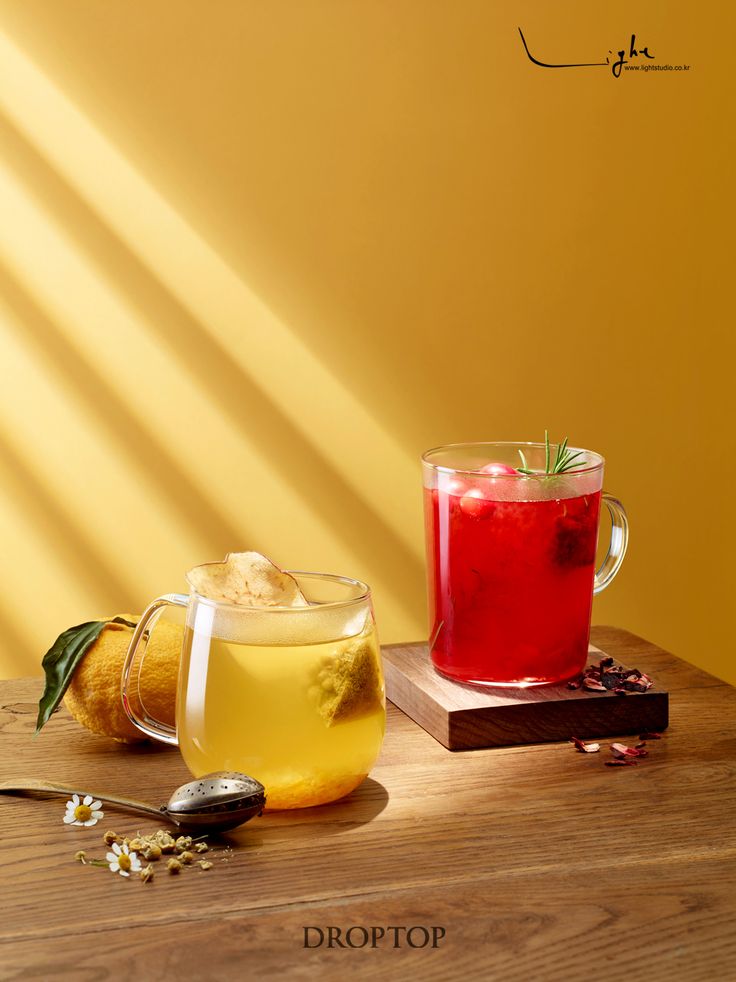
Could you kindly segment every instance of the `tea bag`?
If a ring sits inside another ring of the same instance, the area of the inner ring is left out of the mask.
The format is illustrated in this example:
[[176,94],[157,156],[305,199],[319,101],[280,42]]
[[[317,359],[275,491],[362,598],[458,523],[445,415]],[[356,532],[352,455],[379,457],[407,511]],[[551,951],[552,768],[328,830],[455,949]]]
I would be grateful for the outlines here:
[[204,564],[191,568],[186,575],[188,583],[197,594],[211,600],[237,605],[253,607],[306,607],[308,603],[294,578],[258,552],[228,553],[224,561]]
[[346,642],[338,643],[333,654],[324,656],[319,665],[311,692],[317,703],[318,710],[328,726],[358,718],[380,709],[383,704],[383,688],[376,658],[375,646],[372,642],[372,622],[371,618],[362,633]]

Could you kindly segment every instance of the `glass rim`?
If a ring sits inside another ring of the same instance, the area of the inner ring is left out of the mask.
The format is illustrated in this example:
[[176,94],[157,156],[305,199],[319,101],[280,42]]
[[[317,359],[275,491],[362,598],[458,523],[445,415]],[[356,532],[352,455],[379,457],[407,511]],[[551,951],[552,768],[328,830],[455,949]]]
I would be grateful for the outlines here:
[[190,596],[207,606],[238,611],[256,611],[260,613],[303,613],[310,610],[317,610],[334,609],[371,601],[371,591],[369,586],[360,580],[342,575],[299,570],[282,570],[294,577],[303,577],[356,587],[360,590],[359,596],[344,600],[308,603],[306,607],[299,607],[279,605],[255,605],[237,604],[208,598],[194,590],[186,573],[185,578],[190,588]]
[[[421,462],[437,471],[449,474],[465,474],[493,480],[543,479],[552,476],[563,476],[544,473],[532,474],[484,474],[481,470],[456,467],[435,463],[429,459],[431,455],[445,451],[457,451],[472,448],[498,447],[531,448],[545,450],[546,443],[530,441],[477,441],[446,444],[438,446],[424,452],[421,456]],[[594,463],[578,468],[574,467],[563,472],[564,476],[574,477],[603,469],[606,460],[600,453],[577,447],[567,447],[571,451],[579,451],[595,459]],[[550,442],[550,448],[557,448],[559,444]]]

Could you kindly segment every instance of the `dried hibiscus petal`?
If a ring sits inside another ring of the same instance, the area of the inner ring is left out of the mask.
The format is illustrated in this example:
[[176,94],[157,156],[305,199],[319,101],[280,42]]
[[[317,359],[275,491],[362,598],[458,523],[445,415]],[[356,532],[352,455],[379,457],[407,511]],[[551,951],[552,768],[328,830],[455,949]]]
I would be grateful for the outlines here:
[[567,688],[571,690],[577,690],[581,688],[583,680],[582,676],[570,680],[567,684]]
[[569,739],[575,746],[577,750],[581,752],[592,753],[598,752],[600,749],[600,744],[591,742],[587,744],[578,738],[573,736]]
[[[629,692],[643,693],[653,685],[651,678],[639,670],[626,668],[621,665],[617,665],[612,657],[607,656],[600,659],[598,665],[588,665],[582,676],[582,687],[588,691],[601,692],[609,691],[620,696],[625,695]],[[579,688],[580,684],[577,679],[567,684],[569,688]]]
[[620,743],[613,743],[610,748],[613,755],[617,757],[643,757],[648,755],[647,751],[643,749],[629,747]]
[[605,686],[598,680],[587,676],[583,681],[583,688],[589,691],[597,691],[602,692],[606,691]]
[[634,692],[645,692],[650,688],[652,684],[651,680],[646,679],[642,676],[634,681],[625,680],[624,684],[625,688]]

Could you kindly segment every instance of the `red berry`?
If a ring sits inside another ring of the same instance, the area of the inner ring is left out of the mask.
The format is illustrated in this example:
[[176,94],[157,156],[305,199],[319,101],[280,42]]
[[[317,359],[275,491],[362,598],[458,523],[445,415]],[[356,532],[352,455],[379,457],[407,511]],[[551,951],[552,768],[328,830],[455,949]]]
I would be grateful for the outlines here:
[[482,473],[492,476],[516,475],[520,472],[508,465],[498,462],[492,462],[485,465],[480,469]]
[[479,517],[483,512],[486,506],[481,491],[477,489],[472,489],[460,499],[460,508],[464,514],[470,517]]
[[447,485],[447,490],[450,494],[459,496],[465,494],[467,486],[464,482],[456,478],[452,478]]

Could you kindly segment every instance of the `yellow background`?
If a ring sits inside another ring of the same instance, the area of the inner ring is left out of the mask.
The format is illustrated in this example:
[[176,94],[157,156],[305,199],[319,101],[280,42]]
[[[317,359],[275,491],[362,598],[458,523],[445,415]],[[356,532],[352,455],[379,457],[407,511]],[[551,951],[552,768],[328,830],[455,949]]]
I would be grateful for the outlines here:
[[[33,674],[52,639],[66,626],[121,610],[138,611],[158,593],[182,589],[185,568],[242,547],[260,549],[285,566],[347,573],[372,583],[383,641],[426,636],[419,454],[430,446],[457,440],[539,439],[545,428],[607,457],[606,487],[624,500],[630,512],[633,542],[620,578],[594,605],[594,619],[627,627],[736,683],[729,613],[733,563],[732,120],[732,5],[712,2],[437,2],[420,0],[0,0],[0,673]],[[544,70],[528,62],[516,27],[542,61],[600,61],[636,36],[661,63],[691,63],[691,71],[612,75],[607,68]]]

